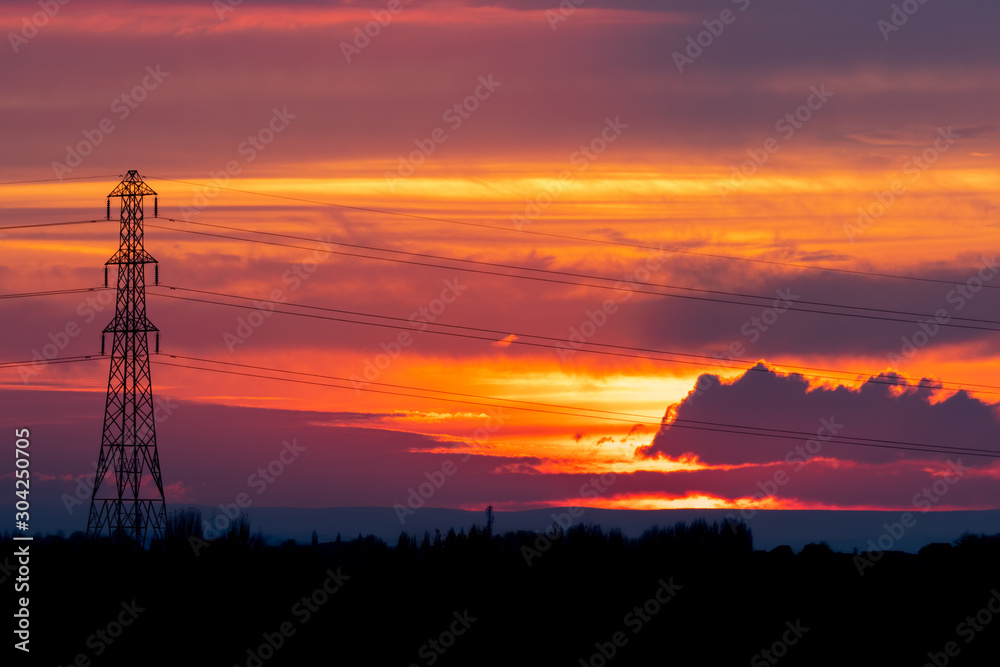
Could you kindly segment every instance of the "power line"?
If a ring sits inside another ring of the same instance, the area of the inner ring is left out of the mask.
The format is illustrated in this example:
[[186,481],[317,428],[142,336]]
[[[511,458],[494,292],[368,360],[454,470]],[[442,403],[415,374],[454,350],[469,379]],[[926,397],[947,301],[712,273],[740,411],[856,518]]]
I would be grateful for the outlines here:
[[[507,401],[526,405],[588,411],[621,416],[649,419],[647,416],[638,414],[562,405],[542,402],[511,399],[449,391],[377,382],[365,382],[368,384],[417,391],[433,392],[466,398]],[[208,363],[319,378],[341,381],[354,382],[348,378],[280,369],[179,355],[169,355],[170,357],[204,363]],[[720,427],[740,428],[772,432],[777,432],[804,436],[812,438],[815,434],[802,431],[764,427],[758,427],[680,418],[676,418],[670,424],[686,423]],[[941,447],[924,443],[914,443],[876,438],[869,438],[849,436],[838,436],[848,440],[867,441],[894,444],[930,447]],[[950,449],[1000,454],[1000,451],[975,448],[945,446]]]
[[[514,335],[519,339],[507,341],[511,344],[560,350],[564,349],[588,353],[691,365],[704,368],[731,368],[735,364],[744,364],[735,368],[739,370],[762,372],[770,372],[767,368],[761,369],[757,367],[758,361],[734,358],[731,364],[710,363],[706,360],[720,361],[715,356],[585,341],[582,345],[632,352],[670,355],[707,361],[688,361],[681,359],[670,359],[642,354],[627,354],[570,346],[571,342],[560,338],[507,330],[497,330],[461,325],[427,322],[426,326],[497,335],[503,337]],[[265,303],[405,323],[409,326],[359,321],[346,318],[328,318],[317,316],[313,319],[326,319],[339,322],[399,330],[411,330],[413,322],[405,318],[266,299],[256,299],[252,297],[215,291],[160,285],[163,289],[209,295],[260,303]],[[790,369],[850,375],[855,377],[839,377],[806,373],[802,374],[812,378],[845,381],[856,380],[861,376],[871,374],[856,371],[784,364],[775,365]],[[256,306],[226,303],[210,299],[196,299],[154,292],[150,295],[161,296],[182,300],[256,310]],[[945,390],[962,390],[969,387],[1000,390],[1000,386],[938,380]],[[423,328],[424,333],[444,335],[498,343],[498,338],[478,336]],[[893,382],[870,377],[866,382],[896,386],[912,386],[907,381]],[[520,338],[532,338],[555,343],[550,345],[520,340]],[[314,317],[305,314],[279,310],[268,312],[309,317]],[[976,390],[985,394],[1000,394],[1000,391]]]
[[[705,360],[701,361],[689,361],[642,355],[626,355],[632,358],[692,365],[704,368],[735,368],[739,370],[759,372],[770,372],[769,368],[758,368],[758,361],[738,358],[723,360],[711,355],[585,341],[580,347],[571,347],[572,342],[561,338],[510,330],[499,330],[429,321],[426,326],[491,334],[503,337],[511,335],[518,337],[508,343],[555,349],[568,349],[585,353],[609,354],[600,350],[587,349],[582,345],[634,352],[640,352]],[[412,324],[408,318],[390,316],[283,301],[281,302],[222,292],[162,285],[164,289],[210,295],[241,300],[271,303],[298,308],[337,313]],[[883,384],[894,386],[912,386],[905,379],[895,382],[873,377],[867,372],[771,362],[773,366],[799,371],[818,371],[824,373],[837,373],[842,376],[819,375],[814,372],[801,373],[809,378],[842,381],[856,381],[860,376],[869,375],[866,383]],[[0,300],[31,297],[107,291],[111,288],[98,287],[23,293],[0,294]],[[985,391],[990,388],[1000,390],[1000,386],[938,379],[941,388],[948,390],[970,390],[985,394],[1000,394],[1000,391]],[[343,322],[403,330],[407,330],[411,327],[396,326],[342,319],[337,319]],[[520,340],[522,338],[552,341],[556,345],[540,345]],[[210,300],[195,300],[203,303],[238,306]],[[473,339],[494,342],[498,339],[468,336]],[[446,332],[424,329],[426,333],[447,335]],[[282,314],[298,314],[276,311]]]
[[17,361],[0,362],[0,368],[10,368],[22,366],[43,365],[54,365],[96,360],[106,358],[104,355],[80,355],[71,357],[63,357],[48,359],[47,358]]
[[[320,241],[339,246],[445,261],[548,274],[568,277],[619,283],[626,282],[620,279],[596,275],[483,261],[398,250],[343,242],[334,242]],[[775,297],[768,295],[759,295],[691,287],[637,281],[635,284],[700,293],[755,299],[771,302],[775,301]],[[796,303],[825,307],[850,309],[874,312],[921,317],[934,317],[928,314],[893,310],[796,299]],[[316,240],[305,237],[193,221],[187,220],[189,224],[249,233],[307,241]],[[948,319],[1000,325],[1000,321],[958,317],[952,317]],[[183,222],[172,218],[163,218],[171,222]]]
[[[641,421],[611,416],[583,415],[560,411],[565,410],[588,410],[592,409],[526,401],[517,401],[434,390],[383,383],[368,383],[412,391],[429,391],[467,397],[516,402],[523,405],[505,405],[454,398],[421,395],[366,387],[353,387],[293,378],[278,377],[213,368],[209,368],[159,361],[151,361],[155,364],[237,376],[250,377],[342,389],[351,389],[376,393],[488,407],[502,408],[583,418],[589,418],[662,427],[661,422]],[[840,436],[823,441],[828,443],[901,450],[1000,458],[1000,452],[993,450],[933,445],[875,438],[846,437]],[[815,433],[781,429],[678,419],[668,424],[669,428],[680,428],[773,438],[800,440],[804,438],[815,438]],[[212,363],[226,366],[243,367],[273,372],[324,378],[336,381],[351,381],[345,378],[304,373],[212,360],[200,359],[201,363]],[[166,356],[193,360],[197,358],[173,355]],[[550,410],[545,407],[553,407],[561,410]]]
[[98,287],[100,288],[79,288],[60,290],[53,290],[33,292],[16,293],[4,294],[0,294],[0,300],[7,299],[12,299],[45,296],[61,295],[92,292],[101,292],[110,290],[114,288]]
[[[492,407],[654,426],[664,427],[661,421],[651,421],[644,415],[515,399],[510,399],[369,381],[367,384],[409,391],[430,392],[447,395],[445,397],[406,393],[366,387],[353,387],[293,378],[279,377],[151,360],[151,362],[159,365],[231,375],[376,393],[488,407]],[[947,446],[854,436],[839,436],[823,441],[827,443],[935,453],[1000,458],[1000,452],[989,449]],[[805,431],[677,418],[665,426],[671,428],[679,428],[772,438],[799,440],[806,438],[814,438],[815,434]],[[346,382],[354,382],[348,378],[312,373],[301,372],[178,355],[154,355],[205,363]],[[54,364],[100,359],[104,356],[90,356],[59,358],[47,360],[12,362],[0,362],[0,368],[39,363]],[[520,404],[508,405],[467,400],[472,398]],[[596,414],[577,414],[579,412],[590,412]],[[562,411],[573,410],[577,413]]]
[[[435,393],[464,398],[473,398],[487,400],[496,400],[535,406],[558,408],[597,413],[622,417],[636,418],[650,420],[649,416],[640,414],[583,407],[569,406],[532,401],[528,401],[442,390],[393,384],[389,383],[364,381],[364,385],[372,385],[392,388]],[[210,363],[250,369],[284,373],[302,376],[356,383],[353,379],[328,375],[284,370],[252,365],[179,355],[169,354],[171,358],[181,359],[203,363]]]
[[[640,289],[633,286],[600,285],[536,276],[530,276],[424,262],[387,257],[381,257],[327,249],[301,246],[257,239],[250,239],[221,234],[180,229],[147,223],[146,228],[155,228],[184,233],[237,240],[259,244],[322,252],[330,254],[449,270],[581,287],[654,295],[681,299],[759,308],[766,304],[744,302],[718,298]],[[916,320],[879,316],[862,313],[849,313],[788,306],[788,311],[913,324],[921,324]],[[744,298],[755,298],[773,302],[775,298],[768,296],[758,296],[669,285],[654,285],[665,288],[727,294]],[[474,260],[458,260],[443,258],[450,261],[515,268],[520,270],[550,273],[562,272],[495,264]],[[937,326],[996,332],[1000,329],[949,322]],[[827,304],[828,307],[836,308],[870,310],[892,314],[898,311],[834,304]],[[592,279],[623,283],[626,281],[598,276],[585,276]],[[899,312],[913,316],[934,319],[935,315]],[[970,321],[1000,325],[1000,321],[970,319]],[[969,319],[953,317],[951,319]],[[641,285],[647,283],[633,283]]]
[[[578,347],[571,347],[571,341],[555,337],[509,330],[499,330],[429,321],[426,326],[491,334],[503,337],[512,335],[518,338],[507,343],[552,349],[568,349],[585,353],[603,354],[690,365],[705,368],[735,368],[739,370],[759,372],[770,372],[769,367],[760,368],[755,360],[735,358],[726,361],[710,355],[585,341]],[[280,302],[221,292],[163,285],[164,289],[210,295],[241,300],[271,303],[298,308],[323,311],[412,324],[411,320],[404,318],[303,304],[284,301]],[[895,386],[912,386],[903,378],[898,382],[872,377],[868,372],[807,366],[772,362],[772,366],[799,371],[819,371],[825,373],[837,373],[842,376],[819,375],[813,372],[801,373],[809,378],[839,381],[857,381],[861,376],[869,375],[865,382]],[[951,391],[970,390],[985,394],[1000,394],[1000,391],[987,391],[988,388],[1000,390],[1000,386],[938,379],[941,388]],[[22,293],[0,294],[0,300],[18,298],[107,291],[111,288],[79,288],[75,289]],[[586,348],[582,345],[619,350],[676,356],[706,361],[689,361],[636,354],[622,355]],[[409,331],[410,327],[388,325],[344,319],[335,319],[334,321]],[[192,300],[196,302],[256,309],[249,306],[242,306],[210,300]],[[520,340],[522,338],[532,338],[552,342],[556,345],[543,345]],[[497,343],[497,339],[474,336],[460,336]],[[448,332],[429,330],[423,332],[449,336]],[[281,314],[300,315],[292,312],[276,311]],[[177,299],[191,300],[173,296]]]
[[82,224],[110,222],[110,221],[102,219],[100,220],[86,220],[62,222],[43,223],[19,225],[0,227],[0,231],[5,230],[20,229],[46,227],[62,226]]
[[53,182],[60,182],[70,180],[84,180],[108,178],[118,178],[122,176],[120,174],[116,175],[106,175],[88,176],[68,177],[48,179],[30,180],[11,182],[0,182],[0,186],[9,185],[29,184]]
[[[416,219],[508,232],[606,245],[634,248],[697,256],[810,270],[821,271],[950,285],[954,285],[955,281],[869,271],[834,268],[789,262],[732,256],[674,248],[665,248],[642,244],[545,232],[534,230],[517,229],[402,212],[340,204],[254,191],[226,187],[213,184],[209,185],[190,181],[151,176],[153,179],[230,191],[356,211]],[[1000,289],[998,285],[983,285],[991,289]]]
[[[410,261],[323,249],[318,249],[221,234],[214,234],[174,228],[153,224],[145,224],[149,227],[170,231],[228,239],[296,249],[306,249],[334,254],[378,261],[385,261],[504,277],[602,289],[608,289],[668,297],[713,302],[757,308],[776,300],[768,295],[758,295],[666,284],[636,282],[624,287],[616,286],[627,281],[609,277],[459,258],[455,258],[354,244],[337,241],[334,245],[461,263],[612,282],[617,285],[599,285],[559,280],[547,280],[534,276],[527,276]],[[794,303],[932,319],[937,317],[931,314],[796,299]],[[668,289],[762,300],[765,304],[746,303],[732,300],[697,297],[638,289],[630,285],[643,285]],[[916,324],[921,324],[917,321],[864,315],[857,313],[843,313],[797,307],[790,304],[786,310],[799,312]],[[310,241],[317,241],[307,237],[252,230],[214,224],[163,218],[171,222],[187,222],[191,224],[243,232]],[[938,322],[938,326],[987,331],[1000,331],[991,327],[982,327],[957,324],[953,320],[1000,325],[1000,321],[952,316],[946,324]],[[0,230],[83,224],[105,222],[107,220],[85,220],[0,227]]]
[[[675,248],[664,248],[645,244],[543,232],[535,230],[518,230],[497,226],[367,207],[360,207],[232,188],[189,181],[159,177],[151,177],[160,180],[204,187],[212,187],[224,190],[275,198],[386,215],[419,219],[507,232],[513,231],[526,234],[568,240],[681,254],[733,261],[747,262],[809,270],[923,282],[955,286],[955,281],[915,276],[908,276],[883,272],[857,270],[818,266],[791,262],[734,256]],[[104,176],[76,177],[61,179],[51,179],[0,183],[0,185],[11,185],[81,179],[114,178],[121,175],[108,175]],[[67,224],[79,224],[79,222],[4,227],[0,229],[16,229]],[[990,289],[1000,289],[998,285],[985,285],[981,286]],[[103,222],[101,219],[83,222]]]
[[[513,344],[552,349],[569,349],[580,352],[667,362],[690,365],[705,368],[735,368],[748,371],[769,372],[767,368],[757,368],[758,361],[735,358],[725,363],[711,363],[706,360],[719,361],[715,356],[585,341],[582,345],[621,350],[702,359],[707,361],[686,361],[682,359],[670,359],[638,354],[616,354],[580,347],[570,347],[572,341],[554,337],[508,330],[498,330],[428,321],[427,326],[493,334],[503,337],[513,335],[519,338],[532,338],[552,342],[556,345],[543,345],[520,340],[508,341]],[[393,321],[411,323],[409,319],[405,318],[281,301],[262,299],[222,292],[162,285],[166,289],[265,303]],[[870,375],[865,372],[777,363],[776,365],[787,369],[836,373],[854,378],[803,373],[810,378],[840,381],[857,380],[859,376]],[[0,294],[0,300],[31,297],[108,291],[112,288],[78,288],[74,289],[22,293]],[[942,390],[963,390],[970,388],[984,394],[1000,394],[1000,391],[985,391],[990,388],[1000,390],[1000,386],[939,380]],[[256,308],[204,299],[188,299],[174,295],[151,293],[156,295],[183,300],[251,309]],[[396,326],[338,318],[333,321],[409,331],[410,327]],[[451,335],[492,342],[498,339],[464,335],[425,329],[426,334]],[[911,386],[907,381],[895,382],[870,377],[866,382],[896,386]],[[274,311],[280,314],[298,315],[302,314],[283,311]],[[560,342],[567,347],[559,347]]]
[[[190,292],[243,300],[273,303],[299,308],[346,314],[364,317],[410,323],[408,319],[362,312],[287,302],[279,302],[222,292],[163,285],[165,289]],[[734,358],[723,363],[695,362],[640,355],[627,355],[655,361],[666,361],[708,368],[735,368],[742,370],[767,372],[768,369],[759,369],[755,360]],[[513,335],[519,338],[532,338],[566,344],[573,342],[559,338],[508,330],[499,330],[434,322],[427,326],[473,331],[504,336]],[[804,373],[808,377],[840,381],[855,380],[860,376],[871,374],[865,372],[779,363],[774,365],[788,369],[842,374],[855,377],[839,377]],[[719,361],[718,357],[675,351],[609,344],[586,341],[585,345],[605,348]],[[0,300],[5,299],[105,291],[109,289],[99,287],[22,293],[0,294]],[[939,380],[942,389],[961,390],[972,387],[976,391],[987,394],[996,394],[1000,392],[986,391],[981,389],[1000,389],[994,385]],[[892,382],[870,377],[866,382],[899,386],[909,386],[908,381]],[[572,347],[574,351],[589,353],[603,353],[595,350]],[[336,320],[349,323],[374,325],[374,323],[356,322],[352,320]],[[519,340],[514,340],[510,344],[535,345]],[[208,300],[200,302],[222,305],[232,305]],[[479,340],[496,341],[490,338],[473,337]],[[410,327],[386,327],[405,330]],[[445,332],[429,331],[440,335]],[[542,346],[561,349],[557,346]]]

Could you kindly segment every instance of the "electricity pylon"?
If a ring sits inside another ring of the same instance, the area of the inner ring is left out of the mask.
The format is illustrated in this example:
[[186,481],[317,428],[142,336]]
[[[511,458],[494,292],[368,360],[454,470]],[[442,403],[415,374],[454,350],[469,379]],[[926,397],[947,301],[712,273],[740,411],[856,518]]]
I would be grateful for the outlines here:
[[[105,265],[105,288],[108,282],[108,265],[118,265],[115,319],[102,332],[102,356],[104,352],[104,334],[112,334],[111,358],[102,439],[88,521],[87,538],[109,538],[113,543],[145,548],[149,529],[152,539],[163,541],[166,525],[166,512],[162,481],[156,445],[148,334],[156,333],[156,352],[159,346],[159,330],[146,318],[144,265],[157,262],[143,247],[143,197],[156,194],[133,169],[108,196],[108,219],[110,219],[110,197],[121,197],[120,248]],[[143,484],[144,473],[150,478]]]

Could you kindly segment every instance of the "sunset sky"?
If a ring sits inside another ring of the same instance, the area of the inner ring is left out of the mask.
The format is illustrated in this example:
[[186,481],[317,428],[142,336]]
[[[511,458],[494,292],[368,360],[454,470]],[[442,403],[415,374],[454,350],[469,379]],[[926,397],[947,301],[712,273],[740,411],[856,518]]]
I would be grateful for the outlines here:
[[[145,247],[159,262],[159,288],[148,268],[147,313],[162,335],[152,368],[160,461],[169,504],[220,504],[247,490],[259,505],[310,507],[406,505],[412,492],[445,466],[451,473],[425,502],[432,507],[521,509],[571,505],[613,508],[987,509],[1000,507],[999,459],[930,451],[944,446],[1000,451],[1000,211],[997,204],[1000,96],[999,5],[971,0],[918,3],[914,14],[896,13],[888,0],[793,1],[518,0],[94,2],[42,3],[0,0],[3,151],[0,155],[0,227],[91,220],[89,224],[0,230],[2,294],[102,287],[104,262],[118,249],[118,199],[105,222],[105,197],[132,168],[158,193],[159,220],[145,198]],[[33,430],[33,492],[55,502],[93,469],[100,443],[109,359],[0,368],[0,425]],[[113,315],[112,291],[3,300],[0,362],[99,354],[101,331]],[[305,449],[257,496],[247,480],[293,441]],[[304,380],[343,388],[178,368],[177,364]],[[733,434],[759,428],[782,438]]]

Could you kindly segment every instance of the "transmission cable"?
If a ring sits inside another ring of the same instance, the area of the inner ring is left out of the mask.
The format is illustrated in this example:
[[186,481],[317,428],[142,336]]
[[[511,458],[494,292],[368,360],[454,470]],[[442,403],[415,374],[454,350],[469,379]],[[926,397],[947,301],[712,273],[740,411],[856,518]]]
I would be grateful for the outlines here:
[[[759,308],[764,304],[748,303],[718,298],[679,294],[612,285],[597,285],[537,276],[528,276],[462,267],[451,266],[394,258],[373,256],[320,248],[312,248],[256,239],[249,239],[220,234],[178,229],[148,223],[144,226],[172,231],[205,236],[231,239],[260,244],[321,252],[338,255],[457,271],[581,287],[646,294],[665,297]],[[788,311],[809,313],[912,324],[920,324],[919,321],[879,316],[861,313],[845,313],[815,309],[789,306]],[[947,327],[998,332],[997,328],[954,323],[950,322],[937,324]],[[862,309],[862,307],[829,304],[829,307]],[[1000,325],[1000,321],[969,319],[973,321]],[[666,288],[700,291],[695,288],[680,287],[665,285]],[[515,267],[522,270],[547,272],[546,270],[523,267]],[[772,297],[753,296],[744,298],[754,298],[776,301]],[[472,260],[459,261],[489,265],[489,263]],[[593,276],[593,279],[611,281],[616,279]],[[935,318],[931,315],[912,313],[918,317]],[[895,312],[879,309],[866,309],[881,312]],[[725,291],[721,294],[733,294]],[[615,282],[621,283],[626,282],[619,280]]]
[[[516,265],[483,261],[398,250],[338,241],[319,241],[327,244],[429,259],[540,273],[568,277],[619,283],[628,282],[610,277],[559,270],[545,269]],[[768,303],[776,300],[773,296],[752,294],[637,281],[636,283],[649,287],[656,287],[701,293],[763,300]],[[934,317],[928,314],[867,307],[796,299],[795,303],[825,307],[859,310],[874,312],[921,317]],[[189,224],[249,233],[306,241],[318,241],[307,237],[192,221],[181,221],[171,218],[161,218],[173,222],[188,222]],[[953,316],[948,319],[1000,325],[1000,321],[986,320]],[[240,240],[253,241],[239,237],[227,237]],[[152,225],[162,229],[167,229],[160,226]],[[185,231],[176,228],[174,231]]]
[[[530,406],[550,406],[568,410],[588,410],[569,406],[519,401],[527,405],[504,405],[452,398],[413,394],[366,387],[353,387],[300,379],[279,377],[151,360],[154,364],[232,375],[351,390],[361,391],[485,407],[506,408],[510,409],[583,418],[589,418],[662,427],[663,422],[643,421],[610,416],[584,415]],[[911,451],[921,451],[939,454],[955,454],[996,458],[1000,458],[1000,452],[994,450],[911,443],[873,438],[846,438],[839,436],[823,441],[829,443]],[[753,435],[761,437],[801,440],[805,437],[815,438],[815,433],[709,422],[677,423],[684,420],[675,420],[665,425],[671,428],[686,428],[696,430],[721,432],[737,435]],[[383,383],[369,383],[384,386],[392,386],[411,391],[438,391]],[[296,372],[258,367],[252,367],[270,372],[300,374]],[[203,360],[201,361],[230,366],[243,366],[230,362]],[[351,381],[344,378],[325,376],[336,381]],[[490,398],[488,400],[511,400]]]
[[[248,194],[371,213],[488,229],[494,231],[513,232],[546,237],[615,246],[635,248],[737,261],[792,267],[802,269],[860,275],[952,285],[956,283],[947,280],[868,271],[834,268],[774,260],[741,257],[673,248],[664,248],[638,243],[633,243],[588,237],[583,237],[532,230],[517,229],[403,212],[333,203],[262,192],[160,177],[150,176],[152,179]],[[1000,289],[999,285],[983,285],[991,289]]]
[[114,175],[104,175],[88,176],[68,177],[48,179],[32,180],[9,182],[0,182],[0,186],[10,185],[29,184],[56,182],[60,182],[70,180],[84,180],[108,178],[121,178],[122,174],[118,174]]
[[[498,330],[426,321],[427,326],[490,334],[505,337],[513,335],[518,339],[506,341],[502,338],[475,336],[429,329],[420,329],[424,333],[453,336],[496,343],[502,341],[511,344],[552,349],[568,349],[574,351],[690,365],[707,368],[730,368],[735,364],[745,364],[745,367],[735,366],[738,370],[769,372],[767,368],[757,368],[758,361],[734,358],[731,363],[708,363],[707,360],[725,361],[710,355],[584,341],[583,345],[633,352],[672,355],[707,361],[688,361],[637,354],[619,354],[579,347],[560,347],[559,342],[569,346],[572,342],[555,337],[505,330]],[[266,299],[256,299],[252,297],[215,291],[179,287],[160,284],[159,288],[270,304],[406,323],[411,326],[402,326],[360,321],[343,318],[319,318],[333,321],[407,331],[412,330],[412,320],[405,318]],[[777,363],[773,365],[790,369],[836,373],[855,377],[838,377],[804,373],[807,377],[840,381],[856,380],[861,376],[870,374],[855,371]],[[227,303],[210,299],[194,299],[152,291],[150,295],[210,304],[244,308],[250,310],[260,310],[255,306]],[[1000,390],[1000,386],[939,380],[943,389],[958,390],[971,387]],[[905,381],[895,382],[871,378],[867,382],[897,386],[914,386]],[[520,338],[532,338],[554,342],[554,346],[519,340]],[[280,314],[307,316],[301,313],[273,310]],[[981,391],[986,394],[1000,394],[1000,391]]]
[[[411,391],[433,392],[461,398],[450,398],[406,393],[363,387],[352,387],[312,381],[172,363],[151,359],[150,363],[166,366],[240,376],[385,394],[455,403],[561,415],[582,418],[588,418],[672,428],[684,428],[740,435],[799,440],[804,437],[814,438],[815,434],[803,431],[675,418],[669,422],[640,421],[612,416],[584,415],[560,411],[573,410],[624,416],[648,420],[647,416],[603,410],[531,401],[493,397],[377,382],[365,383]],[[824,441],[828,443],[946,454],[1000,458],[1000,452],[988,449],[947,446],[854,436],[836,436]],[[158,354],[153,355],[214,364],[341,381],[354,382],[347,378],[300,372],[178,355]],[[39,361],[46,364],[69,363],[104,358],[99,355],[59,358]],[[35,361],[0,362],[0,368],[39,363]],[[505,405],[464,400],[471,398],[522,404],[518,405]]]
[[107,288],[102,287],[98,288],[79,288],[59,290],[53,290],[33,292],[0,294],[0,300],[5,299],[12,299],[45,296],[61,295],[92,292],[102,292],[112,290],[116,288]]
[[119,222],[102,219],[100,220],[87,220],[60,222],[42,223],[18,225],[0,227],[0,231],[5,230],[50,227],[93,223],[112,222]]

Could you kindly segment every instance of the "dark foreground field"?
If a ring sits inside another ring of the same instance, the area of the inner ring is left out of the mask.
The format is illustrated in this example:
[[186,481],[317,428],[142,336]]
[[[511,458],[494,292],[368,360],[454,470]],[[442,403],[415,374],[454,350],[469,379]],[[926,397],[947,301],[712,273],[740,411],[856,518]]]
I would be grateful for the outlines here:
[[[531,533],[421,535],[390,546],[376,539],[345,539],[333,543],[260,547],[246,531],[209,544],[180,534],[165,546],[134,554],[74,538],[35,540],[31,546],[30,598],[31,658],[15,650],[15,664],[144,665],[546,665],[997,665],[1000,647],[1000,537],[967,536],[954,545],[933,545],[916,554],[871,554],[867,561],[814,544],[794,555],[789,548],[755,553],[746,526],[696,523],[648,533],[635,541],[588,526],[542,536]],[[19,545],[4,540],[4,557]]]

